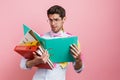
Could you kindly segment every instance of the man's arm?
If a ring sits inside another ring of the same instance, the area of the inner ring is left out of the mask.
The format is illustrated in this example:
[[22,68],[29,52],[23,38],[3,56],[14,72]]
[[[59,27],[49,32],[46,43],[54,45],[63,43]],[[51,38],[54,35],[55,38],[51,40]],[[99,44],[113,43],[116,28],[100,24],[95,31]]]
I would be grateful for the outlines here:
[[38,56],[34,51],[33,55],[34,53],[34,59],[31,60],[27,60],[26,65],[26,67],[30,68],[41,63],[46,63],[49,58],[49,56],[47,50],[44,51],[44,53],[43,51],[41,56]]

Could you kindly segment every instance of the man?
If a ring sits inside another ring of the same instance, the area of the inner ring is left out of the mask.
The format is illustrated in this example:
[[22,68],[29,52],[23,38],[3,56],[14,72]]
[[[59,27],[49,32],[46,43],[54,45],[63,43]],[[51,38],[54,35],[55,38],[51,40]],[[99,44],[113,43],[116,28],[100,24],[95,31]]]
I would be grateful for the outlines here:
[[[47,38],[65,37],[71,36],[71,35],[65,32],[64,33],[63,26],[64,22],[66,18],[65,9],[60,6],[56,5],[55,5],[51,7],[47,10],[47,13],[48,19],[51,29],[51,31],[43,35],[42,37]],[[46,69],[42,69],[38,68],[38,69],[33,77],[33,80],[65,80],[66,71],[68,64],[67,62],[63,63],[57,63],[55,64],[55,68],[52,70]],[[22,58],[21,62],[20,66],[21,64],[21,68],[26,69],[30,69],[34,66],[41,63],[46,63],[49,57],[47,50],[44,50],[43,55],[41,56],[36,56],[38,55],[34,54],[34,59],[32,60],[28,60],[24,58]],[[74,45],[74,44],[70,46],[70,50],[72,54],[75,59],[75,63],[74,61],[73,66],[76,72],[78,72],[78,73],[82,71],[83,67],[81,58],[81,54],[80,50],[77,45]],[[63,65],[64,63],[64,67]]]

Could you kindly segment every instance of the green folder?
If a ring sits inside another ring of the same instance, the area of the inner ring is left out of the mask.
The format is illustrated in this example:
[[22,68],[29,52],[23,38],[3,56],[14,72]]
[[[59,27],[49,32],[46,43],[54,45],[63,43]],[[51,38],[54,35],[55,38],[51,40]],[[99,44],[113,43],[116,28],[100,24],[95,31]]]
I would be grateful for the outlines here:
[[[61,38],[47,39],[41,37],[34,31],[33,31],[35,35],[38,40],[42,45],[44,49],[47,49],[50,56],[50,60],[54,63],[63,62],[71,62],[75,61],[73,57],[70,52],[70,45],[72,44],[76,44],[77,46],[78,38],[79,37],[75,36]],[[29,30],[33,30],[28,27],[29,26],[24,25],[23,26],[24,32],[24,36]]]

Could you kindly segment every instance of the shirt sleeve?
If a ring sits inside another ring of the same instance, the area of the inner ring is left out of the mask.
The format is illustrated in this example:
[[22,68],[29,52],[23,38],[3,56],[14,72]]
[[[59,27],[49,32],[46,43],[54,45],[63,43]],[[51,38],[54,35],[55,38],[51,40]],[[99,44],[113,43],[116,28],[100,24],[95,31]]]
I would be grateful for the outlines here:
[[26,59],[23,57],[20,62],[20,68],[26,70],[30,70],[32,68],[27,68],[26,63],[28,59]]
[[[77,70],[74,68],[74,70],[78,73],[79,73],[83,70],[84,66],[83,63],[81,68]],[[73,66],[75,66],[76,62],[73,62]]]

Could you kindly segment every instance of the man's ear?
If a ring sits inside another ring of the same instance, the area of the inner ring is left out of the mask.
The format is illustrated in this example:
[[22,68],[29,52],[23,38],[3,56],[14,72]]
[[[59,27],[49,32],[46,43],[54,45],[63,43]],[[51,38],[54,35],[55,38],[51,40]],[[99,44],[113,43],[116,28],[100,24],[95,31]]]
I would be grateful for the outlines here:
[[63,21],[67,20],[66,19],[66,17],[63,17]]

